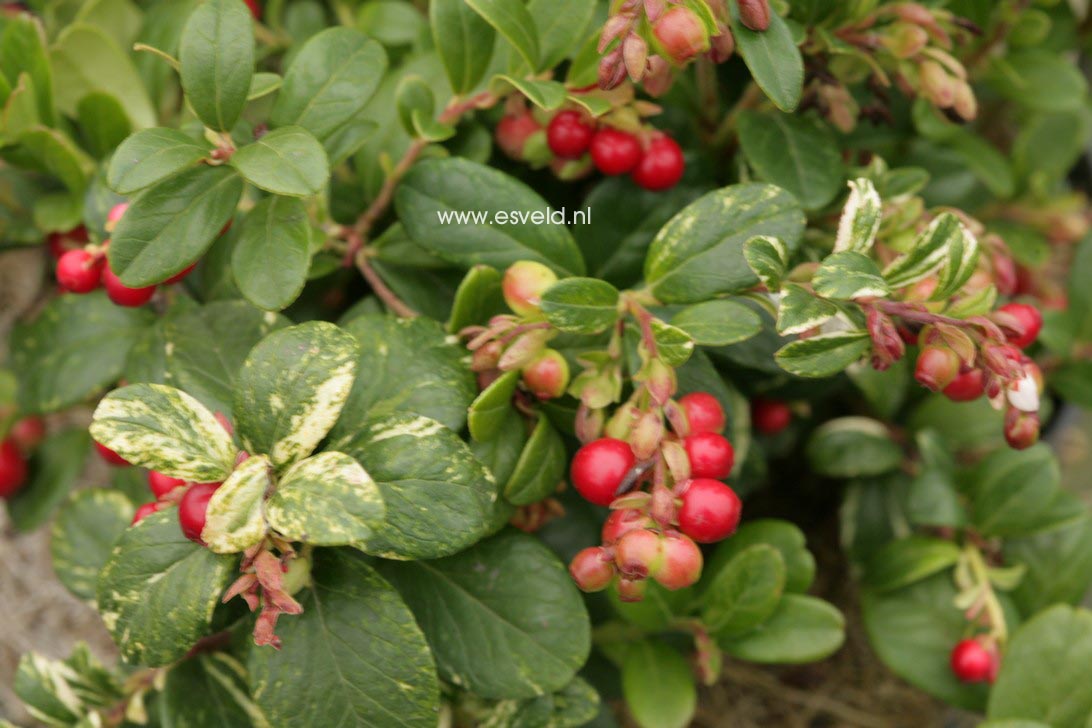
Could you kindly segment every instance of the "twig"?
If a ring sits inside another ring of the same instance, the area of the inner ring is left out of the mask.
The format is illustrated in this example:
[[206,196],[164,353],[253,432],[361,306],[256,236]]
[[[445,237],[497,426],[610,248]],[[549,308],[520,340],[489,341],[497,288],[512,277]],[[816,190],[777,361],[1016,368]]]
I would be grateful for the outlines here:
[[414,318],[420,314],[405,303],[389,288],[371,265],[366,250],[360,249],[355,258],[357,267],[376,295],[387,307],[397,315],[404,318]]

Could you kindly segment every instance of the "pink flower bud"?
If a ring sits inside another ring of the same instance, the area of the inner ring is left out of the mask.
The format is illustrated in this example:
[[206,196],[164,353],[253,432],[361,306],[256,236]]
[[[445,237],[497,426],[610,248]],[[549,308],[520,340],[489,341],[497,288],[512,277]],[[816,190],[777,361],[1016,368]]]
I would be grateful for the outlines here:
[[737,0],[738,4],[740,21],[744,26],[751,30],[758,32],[762,32],[768,29],[770,22],[770,9],[768,0]]
[[644,39],[638,34],[631,32],[622,43],[624,61],[629,77],[635,82],[639,82],[645,74],[648,55],[648,46]]

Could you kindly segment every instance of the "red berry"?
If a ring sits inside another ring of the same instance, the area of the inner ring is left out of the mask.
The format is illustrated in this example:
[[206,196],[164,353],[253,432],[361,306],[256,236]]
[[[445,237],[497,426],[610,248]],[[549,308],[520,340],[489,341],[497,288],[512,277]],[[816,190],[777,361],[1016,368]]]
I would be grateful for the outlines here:
[[161,499],[175,488],[185,484],[185,480],[171,477],[155,471],[149,471],[147,478],[149,488],[157,499]]
[[1033,412],[1023,412],[1014,407],[1010,407],[1005,414],[1003,432],[1007,443],[1014,449],[1022,450],[1030,447],[1038,442],[1040,434],[1040,420],[1038,414]]
[[920,352],[917,359],[915,370],[915,377],[919,383],[934,391],[940,391],[953,382],[960,372],[961,363],[958,355],[950,348],[938,346],[926,346]]
[[594,126],[586,123],[579,112],[571,110],[567,110],[559,113],[553,117],[547,127],[547,142],[552,152],[560,157],[574,159],[583,155],[589,148],[595,132]]
[[45,435],[45,424],[41,417],[29,416],[21,419],[14,423],[9,433],[10,437],[23,453],[28,453],[36,448]]
[[653,525],[653,521],[647,513],[634,509],[619,509],[612,511],[603,526],[601,533],[601,542],[606,545],[612,545],[628,532],[639,529],[647,528]]
[[570,474],[573,486],[586,499],[594,504],[606,506],[613,502],[617,490],[635,463],[635,456],[629,445],[624,441],[612,438],[601,438],[585,445],[578,450],[572,461]]
[[150,502],[142,505],[137,509],[131,521],[131,525],[134,525],[147,516],[168,506],[168,504],[160,502]]
[[64,232],[58,232],[50,233],[47,237],[47,244],[52,255],[58,259],[66,252],[81,247],[88,242],[89,238],[87,230],[82,224],[71,230]]
[[259,0],[244,0],[246,4],[250,10],[254,18],[257,20],[261,19],[262,9]]
[[792,411],[787,403],[777,400],[756,398],[751,404],[753,425],[760,433],[768,435],[775,435],[783,431],[792,423]]
[[105,259],[102,255],[96,256],[83,249],[76,249],[64,253],[57,262],[56,277],[59,284],[63,289],[73,293],[84,294],[93,290],[99,286],[102,272],[105,266]]
[[734,450],[730,442],[721,435],[713,432],[704,432],[687,436],[682,440],[690,462],[692,478],[708,478],[719,479],[726,478],[730,473],[734,463]]
[[999,659],[995,651],[988,648],[976,639],[965,639],[956,644],[950,655],[950,665],[953,673],[962,682],[969,683],[994,682],[999,665]]
[[551,349],[546,349],[535,358],[522,369],[521,376],[524,384],[539,400],[548,400],[562,396],[568,387],[570,374],[567,361],[558,351]]
[[643,579],[652,574],[658,573],[662,565],[663,557],[663,543],[660,535],[650,530],[642,529],[631,531],[626,534],[615,544],[614,553],[615,562],[619,571],[623,576],[633,579]]
[[0,442],[0,498],[9,498],[22,488],[26,481],[28,470],[27,462],[12,438]]
[[128,461],[124,460],[121,456],[109,448],[95,441],[94,446],[104,461],[113,466],[125,466],[129,465]]
[[684,7],[676,6],[661,16],[653,26],[653,32],[664,52],[675,64],[680,64],[709,49],[709,36],[704,24],[694,11]]
[[948,386],[943,389],[943,394],[952,401],[963,402],[976,400],[983,394],[985,389],[983,372],[979,369],[972,369],[958,375]]
[[679,529],[699,543],[711,543],[719,541],[734,533],[740,521],[742,510],[741,500],[730,487],[720,481],[704,478],[692,480],[682,496],[682,505],[678,512]]
[[633,180],[642,188],[652,191],[660,191],[674,186],[682,178],[685,167],[685,163],[681,149],[675,141],[666,135],[659,135],[653,139],[631,175]]
[[686,535],[671,533],[664,536],[662,562],[659,569],[653,574],[653,578],[662,586],[669,590],[678,590],[692,585],[700,579],[703,563],[703,558],[700,548]]
[[498,124],[495,133],[496,143],[507,156],[518,161],[524,161],[525,147],[529,138],[542,130],[541,125],[528,113],[505,115]]
[[175,275],[163,281],[163,285],[169,285],[179,283],[189,275],[197,267],[197,262],[195,262]]
[[546,265],[532,261],[517,261],[506,270],[502,280],[502,295],[510,309],[521,316],[531,316],[539,313],[539,305],[542,294],[558,280],[557,275]]
[[1035,307],[1027,304],[1015,303],[1009,303],[997,309],[1015,318],[1019,325],[1019,329],[1003,326],[1009,342],[1022,349],[1027,347],[1037,339],[1043,324],[1042,313]]
[[574,581],[581,590],[587,592],[596,592],[605,589],[614,578],[615,572],[610,554],[603,547],[590,547],[582,550],[576,554],[569,566],[569,571]]
[[102,282],[111,301],[120,306],[129,307],[137,307],[146,304],[153,296],[156,290],[156,285],[139,288],[126,287],[108,266],[102,270]]
[[592,140],[590,150],[593,161],[597,169],[605,175],[618,175],[625,174],[633,170],[641,160],[642,152],[639,141],[632,134],[610,127],[605,127],[596,132]]
[[209,501],[219,485],[218,483],[195,483],[189,487],[179,503],[178,515],[181,528],[184,535],[190,540],[203,545],[201,534],[205,526]]
[[723,408],[717,398],[706,392],[693,392],[680,398],[679,403],[686,415],[691,434],[707,432],[722,433],[726,425],[726,416]]

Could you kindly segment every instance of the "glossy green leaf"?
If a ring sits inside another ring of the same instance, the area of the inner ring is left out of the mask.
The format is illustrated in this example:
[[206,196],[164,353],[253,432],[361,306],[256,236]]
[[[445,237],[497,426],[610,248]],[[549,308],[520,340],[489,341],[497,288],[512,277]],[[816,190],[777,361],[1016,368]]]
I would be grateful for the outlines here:
[[1041,516],[1049,512],[1050,506],[1060,487],[1060,476],[1058,462],[1052,451],[1045,445],[1040,444],[1026,450],[1003,449],[990,454],[978,466],[974,473],[972,500],[973,521],[980,532],[988,536],[1013,536],[1026,535],[1042,528]]
[[462,0],[436,0],[429,3],[429,14],[432,36],[453,91],[461,95],[474,88],[485,74],[493,54],[495,32],[489,23]]
[[311,263],[311,230],[306,204],[294,197],[271,196],[263,199],[249,211],[241,227],[238,239],[232,250],[231,268],[240,291],[249,301],[266,310],[281,310],[296,300],[306,283]]
[[760,519],[744,523],[731,538],[721,543],[706,562],[706,574],[718,574],[738,555],[755,545],[770,545],[779,551],[786,569],[785,591],[803,594],[809,589],[815,577],[816,569],[815,559],[807,549],[803,532],[791,522],[772,519]]
[[504,487],[504,496],[511,503],[517,505],[526,505],[540,501],[554,493],[564,477],[567,464],[565,445],[559,433],[546,417],[540,415],[537,422],[521,452],[511,476]]
[[95,158],[102,159],[115,150],[131,132],[131,124],[124,109],[116,98],[103,92],[93,92],[81,99],[77,107],[77,117],[83,134],[84,146]]
[[679,328],[657,319],[653,319],[650,326],[657,348],[657,354],[668,366],[679,367],[688,361],[695,349],[695,343],[688,333]]
[[786,565],[780,551],[772,545],[755,544],[737,553],[714,575],[702,598],[702,620],[708,629],[720,639],[742,634],[757,627],[770,617],[782,599],[786,578]]
[[796,664],[816,661],[831,655],[841,647],[845,638],[844,618],[839,610],[827,602],[814,597],[796,594],[787,594],[769,619],[753,630],[737,637],[719,640],[722,647],[731,657],[761,664]]
[[1023,613],[1032,614],[1056,603],[1079,604],[1092,582],[1092,522],[1087,516],[1055,528],[1021,538],[1006,538],[1004,544],[1005,564],[1024,566],[1025,572],[1020,584],[1012,594],[1014,600]]
[[863,417],[843,417],[827,421],[813,432],[807,444],[807,455],[812,468],[818,473],[828,477],[847,478],[876,475],[896,469],[903,460],[903,452],[888,429],[879,421]]
[[739,20],[739,11],[735,3],[731,3],[731,29],[738,51],[743,58],[755,81],[775,105],[784,112],[791,112],[796,110],[803,92],[804,70],[802,58],[787,24],[776,12],[770,10],[770,22],[767,30],[760,32],[749,30]]
[[81,599],[94,601],[99,573],[108,560],[114,543],[130,524],[135,506],[124,494],[113,489],[95,488],[78,490],[61,506],[53,523],[50,544],[53,571],[68,590]]
[[81,428],[73,428],[50,435],[41,441],[32,455],[30,480],[23,488],[7,500],[7,511],[12,523],[20,531],[30,531],[45,523],[73,488],[83,472],[90,445],[86,431]]
[[917,238],[908,252],[898,257],[884,268],[883,275],[892,288],[899,288],[913,284],[929,276],[944,264],[949,248],[954,244],[961,244],[964,236],[962,224],[954,214],[945,212],[937,216]]
[[203,123],[214,130],[228,132],[239,118],[247,99],[255,64],[255,45],[252,18],[246,5],[238,0],[208,0],[191,13],[183,31],[179,49],[180,77],[188,101]]
[[557,81],[545,80],[524,79],[508,75],[497,75],[491,83],[489,87],[500,93],[509,88],[517,90],[536,106],[546,111],[553,111],[559,109],[567,100],[567,90],[565,86]]
[[452,307],[452,312],[447,325],[448,332],[456,333],[468,326],[486,323],[491,316],[501,312],[506,308],[501,291],[501,273],[495,269],[484,265],[476,265],[469,270],[457,289]]
[[728,300],[715,300],[690,306],[678,312],[671,320],[672,325],[682,330],[693,339],[696,344],[706,346],[722,346],[741,342],[757,334],[762,328],[762,320],[755,311],[739,302]]
[[[246,668],[227,652],[213,652],[194,656],[174,666],[167,672],[160,699],[157,703],[162,724],[171,728],[198,728],[215,725],[260,725],[265,723],[265,717],[249,696]],[[194,698],[200,694],[200,701]]]
[[[39,119],[49,126],[56,120],[53,105],[54,74],[47,51],[47,36],[41,20],[29,13],[18,13],[6,18],[0,40],[0,75],[13,86],[21,74],[27,74],[33,91],[33,106]],[[58,93],[62,93],[64,89],[57,88]],[[68,111],[74,111],[74,107],[69,107]]]
[[537,30],[534,21],[523,0],[466,0],[467,4],[484,19],[502,36],[506,39],[532,70],[540,70],[539,61],[539,51]]
[[285,126],[270,132],[253,143],[238,150],[231,158],[231,164],[247,181],[272,194],[302,197],[318,194],[324,189],[329,179],[330,171],[325,151],[319,141],[301,126]]
[[1048,111],[1063,111],[1079,108],[1087,95],[1087,82],[1078,69],[1067,59],[1055,51],[1041,48],[1018,51],[998,57],[993,63],[988,77],[991,86],[1003,96],[1023,106],[1033,109]]
[[746,110],[739,118],[737,124],[741,148],[749,163],[763,180],[779,186],[792,194],[806,210],[820,209],[831,202],[841,189],[844,178],[844,170],[836,141],[826,127],[818,125],[806,118],[777,112],[766,114]]
[[140,131],[126,139],[118,148],[111,159],[107,177],[108,186],[119,194],[128,195],[150,186],[195,164],[208,154],[207,147],[178,130],[166,128],[154,128]]
[[539,67],[544,69],[553,68],[576,51],[580,44],[587,36],[595,14],[595,6],[583,0],[530,0],[527,7],[534,21],[540,52]]
[[889,542],[869,559],[866,566],[865,583],[877,593],[902,588],[955,565],[960,555],[959,547],[950,541],[922,536],[911,536]]
[[239,553],[261,542],[266,535],[266,528],[263,510],[265,496],[273,485],[272,467],[267,455],[255,455],[242,462],[215,491],[208,502],[205,525],[200,537],[214,553]]
[[469,431],[474,440],[481,442],[489,441],[495,438],[508,419],[507,415],[512,409],[512,397],[515,392],[520,376],[519,370],[512,370],[501,375],[478,395],[470,406],[467,419]]
[[629,709],[637,723],[643,728],[683,728],[690,724],[697,707],[697,692],[692,671],[688,662],[678,651],[657,640],[646,639],[627,646],[621,669],[622,691]]
[[61,181],[73,194],[83,194],[94,169],[93,160],[66,134],[59,130],[38,126],[33,126],[20,132],[18,141],[24,151],[41,170]]

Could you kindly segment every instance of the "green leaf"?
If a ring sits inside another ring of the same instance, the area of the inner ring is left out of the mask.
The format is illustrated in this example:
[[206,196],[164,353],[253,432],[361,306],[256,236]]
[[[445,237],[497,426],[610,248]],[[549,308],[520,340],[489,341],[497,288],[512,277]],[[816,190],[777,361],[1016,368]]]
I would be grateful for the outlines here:
[[540,501],[554,493],[564,478],[567,461],[564,441],[546,416],[540,415],[528,441],[524,446],[510,478],[504,488],[505,498],[514,505],[526,505]]
[[[46,48],[46,33],[41,21],[29,13],[19,13],[6,18],[0,40],[0,75],[11,84],[23,73],[27,74],[34,92],[33,104],[38,118],[47,125],[53,125],[55,121],[53,105],[54,84],[53,73]],[[62,88],[56,88],[57,93],[63,92]]]
[[738,343],[758,334],[762,328],[761,318],[755,311],[739,302],[730,300],[714,300],[687,307],[673,316],[671,321],[672,325],[683,331],[694,340],[696,344],[706,346],[720,346]]
[[1057,459],[1046,445],[1041,444],[1025,450],[1002,449],[990,454],[976,468],[972,481],[974,488],[972,495],[973,522],[983,535],[1008,537],[1026,535],[1042,528],[1042,517],[1050,512],[1051,505],[1060,488],[1060,474]]
[[812,281],[816,294],[828,298],[838,300],[851,300],[864,297],[887,297],[890,293],[890,289],[881,274],[878,266],[872,259],[862,253],[851,251],[846,251],[833,254],[824,259],[814,276]]
[[97,591],[97,603],[104,622],[127,661],[148,666],[166,665],[184,656],[196,641],[207,633],[214,609],[232,576],[235,559],[218,555],[186,538],[179,528],[177,515],[173,509],[151,514],[132,527],[123,532],[100,575]]
[[[71,656],[63,660],[50,659],[36,652],[27,653],[20,660],[13,682],[13,690],[34,718],[48,725],[59,726],[92,726],[100,712],[117,704],[124,696],[119,679],[92,655],[86,643],[81,642],[76,644]],[[3,721],[0,725],[13,728],[13,724]]]
[[51,301],[33,322],[16,326],[11,341],[13,369],[19,380],[18,397],[21,409],[27,412],[51,412],[70,406],[100,391],[120,377],[130,347],[155,318],[149,310],[117,307],[100,291],[85,296],[67,295]]
[[757,236],[745,241],[743,253],[748,265],[763,285],[771,292],[776,292],[781,289],[782,281],[788,271],[790,253],[786,245],[779,238],[767,236]]
[[554,284],[542,294],[541,308],[548,321],[555,327],[563,332],[579,334],[596,334],[608,329],[617,322],[619,315],[618,306],[619,294],[616,288],[607,282],[592,278],[566,278]]
[[330,431],[349,395],[357,369],[359,350],[356,340],[347,332],[330,323],[314,321],[276,331],[261,341],[250,353],[239,375],[234,409],[237,432],[248,453],[269,454],[274,467],[280,469],[306,457]]
[[974,235],[962,225],[960,229],[962,234],[952,238],[948,247],[944,261],[938,273],[938,285],[929,300],[940,301],[946,300],[959,292],[977,270],[979,257],[979,245]]
[[503,95],[505,91],[511,88],[517,90],[536,106],[546,111],[553,111],[560,108],[566,101],[568,95],[566,87],[557,81],[524,79],[508,75],[498,75],[490,82],[490,89],[494,89],[496,93]]
[[206,126],[221,132],[229,132],[237,121],[246,103],[255,65],[255,46],[252,18],[246,6],[237,0],[207,0],[192,13],[183,30],[179,49],[180,77],[187,99],[197,115]]
[[200,728],[213,725],[228,726],[259,725],[265,723],[265,718],[249,696],[246,668],[230,655],[222,652],[195,655],[172,667],[167,673],[161,696],[157,702],[161,724],[173,728]]
[[946,212],[936,217],[917,238],[909,251],[892,261],[883,271],[883,275],[892,288],[901,288],[917,282],[931,275],[944,264],[948,251],[953,244],[958,245],[962,243],[965,235],[962,224],[954,214]]
[[466,0],[467,4],[484,19],[502,36],[507,40],[533,71],[541,70],[539,63],[539,51],[537,30],[533,18],[522,0]]
[[[446,261],[466,267],[483,263],[501,270],[520,260],[533,260],[547,265],[563,276],[583,274],[584,266],[580,252],[565,225],[542,224],[549,205],[527,186],[502,172],[460,158],[425,160],[415,165],[399,185],[395,198],[395,205],[400,219],[413,241]],[[455,214],[469,211],[485,213],[486,223],[462,221]],[[494,223],[499,213],[504,213],[511,224]]]
[[361,33],[348,28],[328,28],[314,35],[299,49],[287,71],[270,116],[271,123],[276,127],[292,125],[303,127],[324,143],[332,159],[336,159],[333,142],[338,132],[360,114],[378,87],[387,69],[387,57],[382,46]]
[[689,335],[681,329],[666,323],[658,319],[653,319],[650,327],[657,346],[659,356],[669,367],[679,367],[687,362],[695,350],[695,343]]
[[1022,538],[1007,538],[1004,543],[1005,563],[1026,567],[1024,577],[1012,596],[1023,614],[1032,614],[1056,603],[1079,604],[1092,582],[1092,520],[1085,517],[1063,526]]
[[74,491],[59,510],[52,526],[50,549],[54,573],[67,589],[82,600],[94,601],[99,573],[107,561],[114,543],[130,524],[134,510],[133,504],[124,494],[112,489],[93,488]]
[[292,197],[271,196],[263,199],[247,214],[241,227],[239,236],[232,251],[231,268],[240,291],[249,301],[266,310],[281,310],[294,302],[304,288],[311,263],[311,234],[307,208],[303,201]]
[[34,126],[21,132],[17,140],[24,151],[43,171],[57,178],[73,193],[82,194],[85,190],[94,168],[92,159],[78,147],[71,138],[61,131],[39,126]]
[[263,507],[265,495],[274,484],[271,463],[266,455],[255,455],[242,462],[212,495],[207,507],[206,523],[200,537],[214,553],[239,553],[261,542],[267,535]]
[[270,72],[257,72],[252,76],[250,87],[248,91],[247,100],[251,101],[262,98],[279,90],[283,84],[283,79],[280,75]]
[[843,417],[827,421],[813,432],[807,444],[807,455],[812,468],[818,473],[827,477],[844,478],[878,475],[898,468],[903,459],[903,451],[893,439],[887,427],[878,421],[863,417]]
[[770,617],[782,599],[786,578],[786,564],[777,548],[765,544],[754,544],[734,555],[713,577],[702,598],[702,619],[707,628],[720,639],[742,634],[760,625]]
[[301,126],[285,126],[270,132],[255,142],[239,149],[231,158],[231,164],[247,181],[272,194],[302,197],[318,194],[324,189],[329,179],[330,172],[325,150],[315,137]]
[[101,92],[93,92],[80,100],[77,109],[78,121],[83,132],[84,146],[97,158],[101,159],[113,151],[131,133],[131,125],[124,109],[115,97]]
[[359,463],[347,455],[337,452],[323,452],[294,464],[283,476],[265,509],[271,526],[288,539],[323,546],[349,545],[367,540],[383,520],[385,510],[379,489]]
[[55,509],[73,488],[83,471],[90,444],[86,431],[81,428],[73,428],[48,436],[38,445],[31,459],[31,477],[25,487],[10,498],[7,504],[7,512],[13,524],[19,531],[30,531],[47,521]]
[[133,384],[114,390],[101,400],[95,410],[90,430],[95,440],[113,450],[129,462],[173,477],[195,482],[222,482],[233,470],[237,451],[230,437],[221,424],[201,403],[186,393],[171,387],[157,384]]
[[793,335],[816,328],[834,317],[839,311],[837,305],[815,295],[802,286],[788,283],[782,287],[782,295],[778,304],[777,332],[782,335]]
[[453,333],[457,333],[467,326],[484,323],[493,315],[503,312],[506,308],[501,291],[501,274],[496,269],[482,265],[472,267],[467,273],[456,292],[449,321],[446,329]]
[[844,178],[844,170],[837,143],[827,128],[805,118],[777,112],[766,114],[746,110],[738,119],[739,142],[748,162],[763,180],[779,186],[792,194],[804,209],[813,210],[824,208],[840,191]]
[[867,561],[865,583],[877,593],[899,589],[926,578],[955,565],[960,556],[960,548],[951,541],[922,536],[912,536],[888,542]]
[[786,594],[771,617],[752,631],[734,638],[718,640],[723,649],[734,658],[762,664],[797,664],[816,661],[831,655],[840,648],[844,641],[844,619],[840,611],[829,603],[814,597],[796,594]]
[[561,561],[536,538],[508,530],[456,555],[438,561],[380,562],[378,569],[401,593],[428,638],[441,678],[485,698],[528,698],[561,689],[570,682],[587,659],[590,648],[590,624],[583,601]]
[[770,22],[767,30],[760,32],[750,30],[740,22],[738,8],[735,3],[731,3],[731,30],[738,49],[755,81],[775,105],[784,112],[792,112],[796,110],[803,92],[804,71],[802,58],[787,24],[776,12],[770,10]]
[[626,647],[625,656],[621,668],[622,691],[629,709],[637,723],[643,728],[683,728],[691,724],[697,705],[697,692],[691,668],[687,661],[679,652],[663,643],[652,639],[645,639]]
[[386,519],[373,536],[357,546],[369,553],[393,559],[437,558],[462,550],[482,537],[491,517],[497,497],[497,486],[490,473],[474,456],[458,435],[435,420],[411,414],[392,414],[358,424],[346,436],[332,440],[330,447],[356,458],[379,487],[386,510]]
[[111,159],[107,175],[107,183],[117,194],[130,195],[194,165],[208,154],[208,148],[178,130],[166,128],[154,128],[140,131],[126,139],[118,148]]
[[280,649],[251,648],[248,663],[253,697],[272,725],[290,725],[296,728],[327,728],[338,725],[388,725],[409,728],[435,728],[440,695],[431,654],[415,618],[394,589],[357,555],[346,549],[321,549],[314,551],[313,587],[297,595],[304,613],[281,620],[276,628],[284,646]]
[[873,246],[882,222],[882,201],[872,181],[867,178],[861,177],[849,182],[850,192],[840,218],[834,250],[837,253],[850,251],[864,254],[869,252]]
[[462,0],[435,0],[429,4],[429,16],[433,40],[454,93],[463,94],[474,88],[483,77],[489,66],[493,53],[495,32],[489,23]]
[[798,376],[820,378],[833,376],[861,358],[871,347],[871,340],[866,332],[848,331],[820,335],[792,342],[778,351],[775,356],[776,361],[783,369]]
[[204,253],[233,215],[243,190],[243,182],[234,171],[226,167],[200,166],[176,175],[149,188],[135,197],[114,231],[108,253],[111,268],[127,286],[144,286],[156,284],[184,270]]
[[530,0],[527,7],[534,21],[540,52],[539,67],[543,69],[554,68],[576,51],[582,41],[587,35],[595,14],[595,6],[583,0]]
[[790,194],[771,185],[741,183],[708,193],[679,212],[660,231],[651,244],[645,264],[645,276],[655,296],[664,303],[691,303],[702,302],[718,295],[741,292],[755,285],[759,281],[748,265],[743,254],[744,243],[755,236],[767,235],[779,238],[786,244],[790,254],[795,251],[804,227],[804,214]]
[[357,28],[389,47],[397,47],[411,45],[420,38],[426,22],[419,10],[398,0],[382,0],[362,5],[357,15]]
[[988,76],[990,85],[1003,96],[1027,108],[1046,111],[1065,111],[1081,108],[1087,95],[1087,83],[1084,77],[1072,63],[1057,52],[1045,49],[1026,49],[1007,54],[995,60]]
[[[512,717],[510,725],[514,728],[534,728],[538,726],[547,726],[551,728],[577,728],[588,725],[600,712],[600,697],[594,687],[580,677],[576,677],[567,685],[559,691],[537,697],[521,703]],[[506,706],[503,702],[499,707]]]
[[785,588],[786,592],[803,593],[809,589],[815,577],[816,567],[814,558],[806,548],[805,536],[799,528],[790,522],[772,519],[760,519],[743,524],[731,538],[721,543],[706,563],[706,574],[718,574],[738,555],[755,545],[764,544],[772,546],[779,551],[786,569]]
[[444,141],[455,135],[455,127],[449,124],[440,123],[435,117],[435,99],[430,85],[418,75],[406,75],[401,78],[396,91],[396,105],[399,118],[405,131],[412,137],[433,141]]
[[520,377],[520,370],[512,370],[501,375],[480,393],[470,406],[467,419],[469,432],[475,441],[486,442],[494,439],[506,422],[508,413],[512,410],[512,398]]

